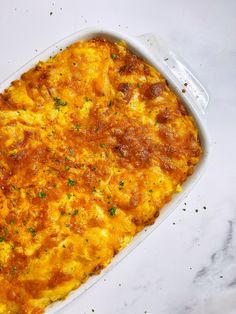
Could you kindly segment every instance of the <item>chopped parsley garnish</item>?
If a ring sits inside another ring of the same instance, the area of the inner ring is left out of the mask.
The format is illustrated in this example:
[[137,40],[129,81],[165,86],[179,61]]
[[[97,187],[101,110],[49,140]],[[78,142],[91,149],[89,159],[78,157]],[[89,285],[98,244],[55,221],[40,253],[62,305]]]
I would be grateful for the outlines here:
[[54,100],[54,104],[56,109],[59,110],[60,110],[61,105],[62,106],[66,106],[67,104],[67,102],[60,99],[61,98],[55,97]]
[[108,107],[111,107],[112,103],[112,100],[110,100],[108,104]]
[[4,239],[1,235],[0,240],[1,243],[2,241],[3,243]]
[[112,53],[111,56],[112,59],[117,59],[118,57],[118,55],[114,53]]
[[72,156],[73,154],[74,156],[75,152],[73,148],[69,148],[69,152]]
[[86,102],[92,101],[93,100],[88,97],[86,95],[84,98]]
[[74,186],[76,183],[76,181],[72,179],[68,178],[67,184],[69,185],[67,186]]
[[69,171],[70,170],[70,166],[66,165],[65,168],[66,171]]
[[20,187],[19,189],[16,185],[13,184],[12,187],[14,190],[20,191]]
[[120,186],[124,186],[124,181],[120,181],[119,184]]
[[95,187],[94,187],[92,191],[92,193],[96,193],[97,191]]
[[75,130],[78,130],[76,131],[80,130],[80,124],[76,124],[75,126]]
[[114,207],[110,207],[112,208],[108,208],[110,209],[108,210],[111,216],[115,216],[116,214],[116,208]]
[[75,209],[72,215],[74,216],[78,215],[78,209]]
[[151,189],[147,190],[151,193],[154,191]]
[[36,237],[36,230],[33,228],[31,227],[27,229],[29,233],[30,232],[34,238],[35,235]]
[[105,148],[106,146],[106,144],[100,144],[98,145],[102,148]]
[[46,193],[42,191],[38,193],[38,196],[41,198],[45,198],[46,197]]
[[10,154],[11,157],[15,157],[17,153],[18,152],[14,151]]
[[96,167],[94,167],[90,170],[95,171],[96,171]]
[[68,199],[70,200],[72,198],[73,194],[72,193],[68,193],[67,196]]

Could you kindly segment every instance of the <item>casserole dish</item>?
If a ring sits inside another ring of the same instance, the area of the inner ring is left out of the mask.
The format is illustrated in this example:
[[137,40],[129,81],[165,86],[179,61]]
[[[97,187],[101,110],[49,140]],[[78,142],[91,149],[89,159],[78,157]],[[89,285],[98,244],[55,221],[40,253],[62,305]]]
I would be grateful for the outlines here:
[[[145,46],[138,41],[122,34],[113,32],[109,32],[102,30],[98,31],[90,30],[84,30],[65,39],[61,42],[50,48],[29,63],[8,79],[2,86],[3,89],[9,85],[10,81],[17,79],[19,75],[31,68],[37,61],[47,58],[55,53],[58,49],[62,49],[77,40],[86,40],[95,37],[104,37],[112,41],[116,41],[121,40],[125,41],[129,49],[143,58],[160,71],[168,81],[174,91],[184,102],[189,112],[194,118],[199,130],[199,134],[203,150],[203,155],[201,161],[196,168],[194,174],[187,182],[184,188],[186,194],[193,183],[198,178],[201,173],[208,154],[208,138],[202,121],[198,112],[198,105],[201,104],[200,109],[203,111],[205,105],[204,100],[208,100],[204,90],[194,77],[187,70],[180,61],[176,59],[174,55],[169,51],[164,49],[163,46],[157,45],[161,41],[156,41],[156,47],[159,49],[153,51],[158,54],[158,63],[152,56],[145,47]],[[152,227],[146,228],[146,232],[141,232],[126,250],[122,251],[113,262],[109,268],[110,268],[114,265],[131,250],[164,219],[175,207],[185,194],[181,194],[179,195],[175,195],[172,201],[163,209],[159,218],[155,224]],[[54,312],[62,306],[70,301],[94,283],[99,277],[92,278],[82,287],[77,291],[71,294],[65,302],[52,305],[48,312]],[[189,91],[184,98],[180,96],[181,92],[184,92],[183,87],[183,83],[191,86],[191,94]],[[141,38],[152,47],[155,43],[155,39],[147,36]],[[162,60],[161,52],[169,55],[164,58],[165,63],[168,61],[166,68]],[[201,94],[196,95],[196,91],[201,90]],[[196,96],[197,101],[192,98]],[[45,195],[41,195],[40,197],[45,197]],[[179,82],[180,79],[184,83]],[[178,81],[176,78],[178,75]],[[182,77],[179,76],[180,73]]]

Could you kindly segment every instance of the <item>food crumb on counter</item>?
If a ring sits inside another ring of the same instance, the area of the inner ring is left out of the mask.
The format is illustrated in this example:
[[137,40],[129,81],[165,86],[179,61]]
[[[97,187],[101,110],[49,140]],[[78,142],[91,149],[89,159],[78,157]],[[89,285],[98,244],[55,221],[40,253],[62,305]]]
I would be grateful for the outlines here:
[[198,213],[198,209],[195,209],[195,212]]
[[54,12],[50,12],[50,17],[53,13]]

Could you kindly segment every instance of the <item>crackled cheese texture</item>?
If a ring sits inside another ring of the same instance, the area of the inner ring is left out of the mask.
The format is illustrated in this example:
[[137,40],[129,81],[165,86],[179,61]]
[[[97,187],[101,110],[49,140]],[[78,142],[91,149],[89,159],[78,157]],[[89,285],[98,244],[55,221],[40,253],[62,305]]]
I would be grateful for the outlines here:
[[126,246],[138,232],[155,221],[161,208],[172,198],[173,194],[180,191],[182,184],[192,173],[202,154],[197,129],[192,118],[185,109],[181,101],[169,87],[167,82],[158,71],[127,49],[123,42],[113,43],[103,38],[94,38],[87,41],[79,41],[25,73],[0,95],[0,314],[42,314],[50,303],[64,299],[70,291],[76,289],[91,276],[98,273],[111,262],[113,256]]

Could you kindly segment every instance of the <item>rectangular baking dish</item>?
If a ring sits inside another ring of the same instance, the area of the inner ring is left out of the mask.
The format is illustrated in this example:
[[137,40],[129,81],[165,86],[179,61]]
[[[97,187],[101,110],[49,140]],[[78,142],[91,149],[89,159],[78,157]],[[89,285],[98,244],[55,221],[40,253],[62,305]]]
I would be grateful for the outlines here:
[[[205,168],[209,153],[210,146],[209,137],[205,125],[205,118],[204,114],[210,98],[201,84],[175,53],[168,48],[162,39],[153,34],[147,34],[136,37],[132,37],[122,33],[110,30],[89,28],[82,30],[71,35],[58,42],[47,49],[31,60],[17,71],[0,84],[0,93],[9,86],[11,82],[19,78],[25,72],[34,66],[39,60],[46,60],[69,45],[79,40],[85,40],[94,37],[101,36],[113,41],[125,41],[129,49],[144,59],[162,73],[163,76],[167,79],[170,86],[181,99],[190,113],[194,118],[198,128],[200,139],[203,149],[203,155],[192,176],[190,176],[184,184],[182,192],[174,195],[171,201],[163,207],[155,223],[151,226],[146,227],[143,231],[136,235],[132,242],[124,249],[119,254],[114,257],[110,265],[103,270],[101,274],[92,277],[78,289],[70,293],[64,301],[56,302],[49,306],[46,313],[51,314],[55,313],[76,298],[93,285],[106,273],[109,271],[136,247],[154,230],[164,221],[169,214],[171,214],[190,191],[199,179]],[[183,85],[187,82],[187,86]]]

